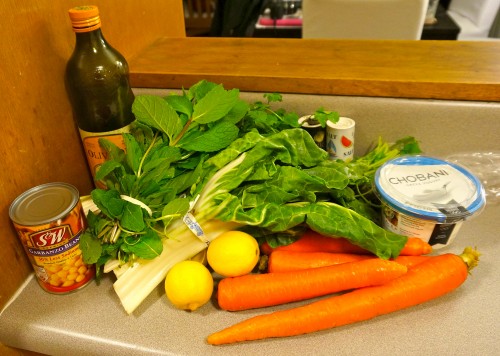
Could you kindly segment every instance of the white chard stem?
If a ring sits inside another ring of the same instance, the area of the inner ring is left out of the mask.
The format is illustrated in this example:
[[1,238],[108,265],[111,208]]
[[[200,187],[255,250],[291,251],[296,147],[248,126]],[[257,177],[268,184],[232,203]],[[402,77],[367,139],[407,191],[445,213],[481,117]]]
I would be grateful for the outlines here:
[[[165,278],[169,270],[177,263],[189,259],[206,248],[207,244],[203,242],[184,226],[177,224],[177,228],[170,234],[167,234],[172,238],[164,239],[163,244],[163,251],[159,256],[152,260],[140,260],[121,274],[113,286],[126,312],[130,315],[142,302]],[[234,223],[224,223],[217,220],[210,220],[202,225],[206,237],[210,242],[223,232],[238,228],[241,225]]]

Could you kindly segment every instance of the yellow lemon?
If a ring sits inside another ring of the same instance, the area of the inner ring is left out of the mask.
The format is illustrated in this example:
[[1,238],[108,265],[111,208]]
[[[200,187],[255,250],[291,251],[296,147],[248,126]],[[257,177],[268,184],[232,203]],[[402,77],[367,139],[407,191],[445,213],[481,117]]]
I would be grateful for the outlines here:
[[229,231],[220,235],[210,243],[207,252],[207,259],[208,263],[213,269],[217,273],[225,277],[234,277],[250,273],[257,263],[259,259],[259,248],[258,243],[255,238],[248,234],[240,231]]
[[173,266],[168,273],[165,280],[165,286],[166,296],[174,306],[180,309],[189,310],[193,311],[205,304],[211,299],[214,285],[213,278],[209,270],[200,262],[190,260],[186,260],[178,263]]

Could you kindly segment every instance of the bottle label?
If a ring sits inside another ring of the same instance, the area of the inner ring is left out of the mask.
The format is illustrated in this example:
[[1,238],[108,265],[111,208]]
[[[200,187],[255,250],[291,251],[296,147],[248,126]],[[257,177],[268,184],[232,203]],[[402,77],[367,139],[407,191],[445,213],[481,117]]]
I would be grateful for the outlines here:
[[130,124],[117,130],[106,132],[100,132],[96,133],[79,130],[81,138],[90,170],[95,183],[96,187],[103,189],[107,188],[104,182],[95,180],[96,173],[101,166],[108,158],[108,153],[104,148],[100,146],[99,141],[100,138],[105,138],[114,144],[119,148],[125,151],[125,143],[122,134],[130,132]]

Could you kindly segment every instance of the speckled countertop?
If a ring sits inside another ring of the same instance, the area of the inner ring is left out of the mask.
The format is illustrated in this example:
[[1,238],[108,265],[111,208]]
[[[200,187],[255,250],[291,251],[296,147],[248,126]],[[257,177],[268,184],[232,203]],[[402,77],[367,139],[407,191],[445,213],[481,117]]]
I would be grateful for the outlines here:
[[450,355],[500,355],[500,300],[499,270],[500,266],[500,205],[490,205],[478,216],[464,223],[454,243],[449,247],[438,251],[458,253],[466,246],[476,246],[482,253],[480,264],[462,286],[450,294],[416,307],[386,315],[368,321],[297,337],[259,341],[223,346],[209,346],[205,340],[206,336],[229,325],[264,311],[228,312],[217,309],[216,303],[208,303],[196,312],[187,312],[174,309],[165,298],[162,285],[156,289],[140,307],[130,316],[125,313],[112,289],[112,278],[107,278],[98,286],[93,283],[73,294],[55,295],[44,292],[33,277],[14,300],[0,315],[0,342],[10,346],[52,355],[140,355],[145,354],[180,355],[251,355],[259,353],[273,355],[423,355],[433,354]]
[[[146,355],[151,354],[174,355],[340,355],[392,355],[419,356],[423,355],[486,356],[500,355],[500,282],[500,205],[488,205],[481,214],[464,223],[453,245],[438,252],[460,253],[467,246],[476,246],[482,253],[480,264],[462,286],[450,294],[416,307],[386,315],[364,322],[306,335],[288,338],[258,341],[224,346],[209,346],[205,340],[208,335],[241,320],[265,311],[258,310],[233,313],[218,310],[215,303],[209,303],[193,313],[178,310],[171,306],[165,297],[163,286],[159,286],[131,316],[126,314],[112,288],[112,277],[106,277],[99,287],[93,283],[73,294],[55,295],[44,292],[34,279],[29,280],[11,304],[0,315],[0,343],[10,346],[52,355]],[[456,102],[289,95],[286,100],[291,103],[288,109],[297,112],[309,112],[320,106],[333,107],[356,120],[357,149],[361,149],[380,133],[388,140],[413,135],[421,140],[425,154],[444,158],[452,152],[480,152],[499,151],[500,103],[470,103]],[[261,98],[260,94],[250,94],[249,99]],[[272,309],[286,309],[288,305]]]

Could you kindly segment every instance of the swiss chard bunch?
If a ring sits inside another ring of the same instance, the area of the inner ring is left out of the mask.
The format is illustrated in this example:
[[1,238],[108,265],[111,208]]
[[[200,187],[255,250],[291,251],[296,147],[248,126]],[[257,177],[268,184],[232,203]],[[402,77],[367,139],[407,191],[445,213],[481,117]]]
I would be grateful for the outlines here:
[[[214,173],[214,166],[207,170],[204,163],[212,156],[224,150],[238,138],[248,134],[255,142],[261,140],[263,136],[273,134],[285,129],[298,127],[298,116],[283,109],[273,109],[271,104],[282,101],[281,94],[265,94],[266,103],[260,101],[250,105],[240,98],[238,89],[226,90],[220,85],[205,81],[201,81],[182,93],[165,96],[143,95],[137,96],[133,105],[133,112],[136,118],[130,133],[123,134],[126,151],[122,150],[106,139],[101,139],[100,144],[107,150],[109,158],[98,170],[95,178],[105,183],[107,190],[97,189],[91,192],[91,198],[99,210],[88,214],[89,227],[80,241],[86,263],[95,263],[98,269],[112,259],[124,263],[140,259],[152,259],[160,255],[163,249],[162,240],[166,235],[166,230],[171,223],[188,213],[195,192],[200,190],[205,176]],[[336,113],[319,109],[316,113],[324,118],[331,117],[334,121]],[[248,144],[235,148],[239,154],[249,148]]]

